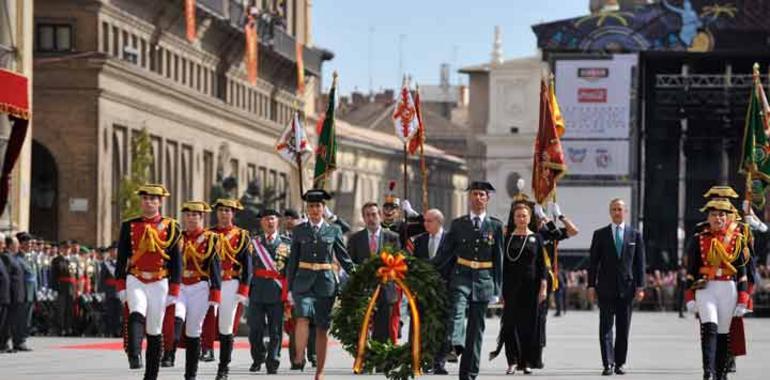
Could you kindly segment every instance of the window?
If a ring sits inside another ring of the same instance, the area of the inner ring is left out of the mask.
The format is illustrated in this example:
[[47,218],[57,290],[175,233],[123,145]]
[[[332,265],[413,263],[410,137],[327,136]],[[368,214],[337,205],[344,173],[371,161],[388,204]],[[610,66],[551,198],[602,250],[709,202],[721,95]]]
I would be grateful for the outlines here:
[[60,52],[72,50],[72,26],[68,24],[37,24],[37,50],[45,52]]
[[108,23],[104,22],[102,24],[102,52],[108,54],[109,52],[109,39],[110,27]]

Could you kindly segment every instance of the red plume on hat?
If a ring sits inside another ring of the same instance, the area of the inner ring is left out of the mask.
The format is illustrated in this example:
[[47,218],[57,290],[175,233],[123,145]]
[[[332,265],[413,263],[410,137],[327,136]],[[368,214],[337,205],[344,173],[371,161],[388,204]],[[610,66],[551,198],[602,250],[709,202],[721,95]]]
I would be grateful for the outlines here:
[[390,180],[388,184],[388,191],[386,192],[383,206],[394,206],[398,207],[400,205],[400,201],[395,192],[396,182],[395,180]]

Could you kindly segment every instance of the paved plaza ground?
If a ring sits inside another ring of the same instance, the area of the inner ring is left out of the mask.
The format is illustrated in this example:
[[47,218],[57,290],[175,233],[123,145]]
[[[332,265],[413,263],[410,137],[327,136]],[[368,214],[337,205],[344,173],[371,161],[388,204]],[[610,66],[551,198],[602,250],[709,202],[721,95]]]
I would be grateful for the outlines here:
[[[128,370],[125,356],[120,349],[120,339],[72,338],[31,338],[30,345],[35,352],[0,355],[0,380],[30,379],[83,380],[96,379],[141,379],[141,372]],[[627,379],[697,379],[701,378],[698,327],[690,315],[687,319],[679,319],[676,314],[636,312],[633,317]],[[598,342],[598,312],[570,312],[565,316],[557,318],[550,317],[548,327],[548,344],[545,355],[546,368],[535,372],[532,377],[547,379],[600,379],[601,363]],[[749,336],[749,355],[738,359],[738,372],[730,379],[767,379],[770,374],[770,319],[747,319],[746,325]],[[352,358],[335,343],[330,349],[327,380],[370,378],[384,378],[378,375],[356,376],[351,374]],[[230,379],[263,378],[268,375],[248,373],[250,359],[246,338],[238,338]],[[504,375],[506,361],[502,356],[491,362],[483,360],[480,379],[503,379],[512,377]],[[275,380],[312,378],[313,370],[302,373],[289,370],[287,354],[284,349],[280,373],[270,378]],[[484,357],[493,348],[499,327],[499,319],[488,319],[484,342]],[[182,379],[185,352],[179,350],[176,368],[161,370],[160,379]],[[202,363],[198,379],[213,379],[216,371],[216,363]],[[427,375],[423,378],[457,378],[457,364],[448,363],[449,376]]]

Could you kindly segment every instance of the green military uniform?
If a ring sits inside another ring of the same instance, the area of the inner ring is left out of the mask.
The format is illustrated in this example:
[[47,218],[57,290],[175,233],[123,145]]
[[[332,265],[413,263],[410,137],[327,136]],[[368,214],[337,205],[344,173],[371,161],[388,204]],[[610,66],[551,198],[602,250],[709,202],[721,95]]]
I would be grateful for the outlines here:
[[[478,374],[482,341],[485,325],[485,316],[488,303],[497,300],[501,293],[502,274],[503,224],[499,219],[483,215],[467,215],[453,220],[441,250],[433,260],[440,272],[447,271],[447,266],[451,266],[449,282],[450,303],[452,307],[449,326],[452,343],[456,350],[463,353],[460,364],[460,379],[475,379]],[[468,189],[491,191],[495,190],[488,184],[474,182]],[[468,309],[467,328],[463,323]],[[462,334],[464,326],[466,332],[464,340]]]
[[[287,277],[289,289],[293,297],[294,305],[293,314],[295,318],[308,318],[314,320],[316,327],[326,331],[330,326],[330,315],[333,302],[338,290],[338,279],[332,268],[334,256],[344,270],[351,274],[354,269],[354,265],[348,254],[343,242],[341,228],[323,221],[316,225],[309,221],[296,227],[293,232],[293,239],[287,267]],[[307,202],[314,201],[306,197]]]
[[[291,239],[276,232],[274,236],[268,237],[263,233],[258,237],[254,257],[254,274],[251,283],[248,317],[249,329],[249,338],[253,363],[252,368],[254,372],[258,371],[262,363],[266,363],[268,373],[275,373],[280,363],[280,352],[282,340],[283,312],[283,305],[286,300],[287,285],[285,278],[286,262],[290,253]],[[281,216],[274,210],[264,210],[259,217],[271,216]],[[269,337],[269,344],[266,349],[263,340],[266,329]]]

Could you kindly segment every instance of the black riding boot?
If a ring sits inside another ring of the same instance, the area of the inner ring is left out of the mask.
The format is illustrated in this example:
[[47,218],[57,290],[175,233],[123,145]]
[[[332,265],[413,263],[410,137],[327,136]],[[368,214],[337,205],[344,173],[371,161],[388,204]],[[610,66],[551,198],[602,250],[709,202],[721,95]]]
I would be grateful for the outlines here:
[[701,326],[701,343],[703,366],[703,380],[710,380],[715,379],[716,369],[717,334],[717,325],[714,323],[703,323]]
[[175,316],[174,325],[174,331],[173,342],[171,342],[169,351],[164,350],[163,355],[161,362],[161,367],[174,367],[175,361],[175,356],[179,340],[181,335],[181,331],[184,324],[184,320]]
[[143,367],[141,353],[141,347],[145,329],[145,318],[141,313],[134,312],[129,315],[127,325],[126,353],[128,357],[130,369],[139,369]]
[[147,346],[145,358],[146,364],[144,380],[155,380],[157,379],[160,366],[160,361],[162,353],[162,335],[147,335]]
[[716,380],[727,380],[727,375],[728,371],[727,362],[729,352],[728,349],[728,342],[729,334],[718,334],[717,337],[715,364]]
[[229,365],[231,358],[233,347],[233,334],[225,335],[220,335],[220,359],[217,374],[215,380],[228,380]]
[[186,351],[185,374],[184,376],[185,380],[195,380],[197,375],[198,365],[200,353],[200,338],[191,338],[187,337],[186,340]]

